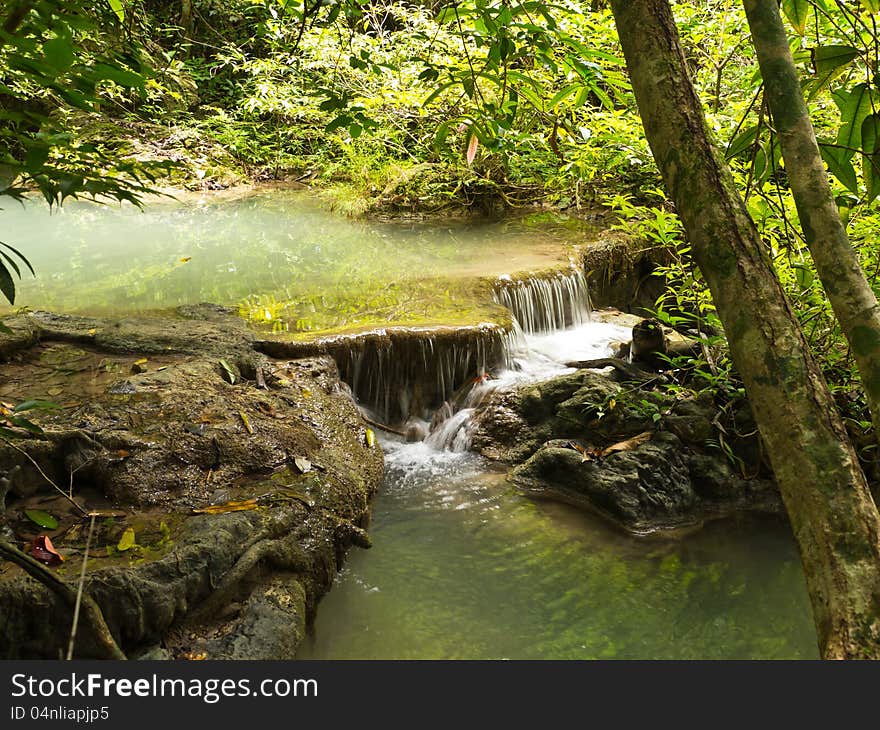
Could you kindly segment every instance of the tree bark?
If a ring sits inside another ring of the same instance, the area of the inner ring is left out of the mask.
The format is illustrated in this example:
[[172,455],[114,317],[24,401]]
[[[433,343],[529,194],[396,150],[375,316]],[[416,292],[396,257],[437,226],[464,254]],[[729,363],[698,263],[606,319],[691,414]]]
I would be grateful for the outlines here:
[[834,200],[785,32],[777,0],[743,0],[765,87],[765,95],[778,136],[788,178],[806,242],[835,315],[849,343],[859,370],[875,430],[875,437],[880,439],[880,306],[848,237]]
[[670,196],[674,200],[692,247],[693,255],[708,284],[728,338],[732,357],[743,378],[799,547],[812,604],[820,651],[825,658],[880,658],[880,517],[829,391],[813,359],[790,304],[774,272],[760,237],[708,132],[700,102],[691,83],[668,0],[612,0],[612,8],[646,135]]

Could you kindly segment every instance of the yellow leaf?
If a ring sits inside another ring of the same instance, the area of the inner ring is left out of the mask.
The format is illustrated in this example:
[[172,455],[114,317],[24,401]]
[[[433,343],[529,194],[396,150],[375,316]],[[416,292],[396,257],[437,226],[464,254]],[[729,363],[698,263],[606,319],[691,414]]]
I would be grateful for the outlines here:
[[373,448],[375,444],[375,434],[373,430],[367,427],[365,437],[365,441],[368,448]]
[[232,501],[218,505],[211,505],[204,508],[197,509],[193,509],[193,514],[221,514],[231,512],[255,510],[259,505],[256,498],[240,501]]
[[129,527],[124,532],[118,543],[117,548],[120,551],[126,551],[135,546],[136,544],[134,528]]
[[191,257],[187,256],[188,257],[184,257],[180,258],[180,262],[185,263],[191,260]]

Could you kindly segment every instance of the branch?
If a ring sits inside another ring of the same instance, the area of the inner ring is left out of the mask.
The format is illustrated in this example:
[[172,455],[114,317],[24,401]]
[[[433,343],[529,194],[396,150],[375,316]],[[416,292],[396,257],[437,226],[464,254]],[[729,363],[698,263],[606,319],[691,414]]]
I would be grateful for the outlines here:
[[[73,610],[77,601],[77,592],[56,574],[51,571],[42,564],[24,553],[7,541],[0,539],[0,557],[19,566],[29,575],[54,593]],[[105,621],[100,608],[90,595],[82,593],[82,612],[84,620],[90,627],[100,654],[100,658],[120,660],[127,659],[115,641]]]
[[654,373],[649,373],[628,363],[618,358],[600,358],[598,359],[566,362],[564,366],[579,369],[599,369],[607,367],[611,367],[622,374],[629,379],[635,381],[648,381],[657,379],[658,375]]

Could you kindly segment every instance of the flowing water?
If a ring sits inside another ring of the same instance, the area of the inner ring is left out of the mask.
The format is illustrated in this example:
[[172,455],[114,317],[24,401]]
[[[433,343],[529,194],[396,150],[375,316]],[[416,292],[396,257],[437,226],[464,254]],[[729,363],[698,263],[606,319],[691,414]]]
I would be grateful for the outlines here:
[[785,658],[818,658],[815,636],[801,565],[790,530],[781,519],[750,516],[715,522],[687,535],[633,537],[612,528],[599,519],[568,506],[525,499],[506,484],[504,473],[468,451],[470,413],[486,392],[567,372],[560,362],[607,355],[608,343],[624,334],[613,325],[583,323],[570,328],[525,336],[511,356],[515,369],[500,372],[497,379],[477,384],[458,411],[449,410],[422,443],[406,443],[401,439],[385,439],[386,477],[374,505],[371,550],[354,552],[332,591],[322,600],[312,635],[300,651],[300,658],[331,659],[386,658],[392,659]]
[[518,496],[475,455],[432,451],[427,445],[387,442],[387,477],[374,506],[371,550],[353,552],[334,589],[321,601],[313,634],[300,650],[300,658],[327,659],[386,658],[400,659],[775,658],[818,658],[815,636],[799,558],[787,526],[773,519],[737,519],[709,524],[699,532],[677,539],[630,537],[575,509],[552,503],[537,503]]
[[[802,572],[790,530],[781,520],[751,518],[720,521],[686,536],[633,538],[572,507],[526,500],[505,484],[504,474],[468,451],[470,414],[488,392],[566,372],[563,362],[604,356],[611,341],[627,335],[621,328],[589,321],[586,285],[580,273],[564,270],[552,277],[501,278],[489,306],[509,308],[522,326],[499,338],[498,331],[468,340],[423,339],[335,356],[355,391],[384,417],[408,418],[428,436],[423,442],[382,441],[387,454],[386,479],[374,506],[373,549],[354,552],[334,588],[321,604],[313,634],[300,651],[303,658],[809,658],[818,656]],[[571,230],[538,230],[528,222],[436,225],[359,223],[329,215],[304,194],[274,192],[229,199],[195,198],[180,204],[151,204],[144,213],[131,208],[72,205],[50,216],[43,207],[6,205],[2,239],[29,255],[40,277],[22,282],[18,304],[53,310],[125,314],[205,301],[241,306],[243,314],[258,322],[305,330],[420,319],[446,324],[471,323],[481,312],[462,281],[545,268],[568,261]],[[445,399],[440,414],[431,428],[429,411]],[[473,375],[477,384],[462,395],[459,388]]]

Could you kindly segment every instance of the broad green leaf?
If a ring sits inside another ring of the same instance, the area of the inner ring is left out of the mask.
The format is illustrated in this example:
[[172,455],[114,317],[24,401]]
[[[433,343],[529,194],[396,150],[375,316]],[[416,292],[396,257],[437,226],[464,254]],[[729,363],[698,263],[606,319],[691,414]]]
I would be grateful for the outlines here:
[[880,11],[880,0],[860,0],[862,7],[869,13],[873,15]]
[[757,126],[751,126],[741,132],[730,141],[724,156],[729,160],[736,157],[752,147],[756,140],[758,130]]
[[43,45],[43,52],[47,62],[58,71],[65,71],[73,65],[75,58],[75,54],[70,39],[59,37],[46,41]]
[[95,65],[95,71],[99,79],[112,81],[126,88],[138,88],[144,86],[144,77],[133,71],[123,68],[109,65],[109,64],[100,63]]
[[826,46],[820,46],[812,50],[812,61],[816,72],[820,74],[833,69],[839,68],[848,64],[859,55],[859,51],[851,46],[845,45],[828,45]]
[[843,45],[819,46],[813,50],[811,59],[814,70],[814,76],[809,80],[807,98],[812,100],[830,85],[832,81],[845,71],[847,67],[859,55],[859,51],[851,46]]
[[9,424],[15,427],[23,429],[33,434],[40,435],[44,433],[42,428],[23,417],[19,416],[15,416],[8,419]]
[[229,383],[234,385],[236,381],[236,375],[234,370],[230,366],[225,359],[220,359],[219,363],[225,372]]
[[782,0],[781,8],[785,16],[789,21],[796,32],[802,36],[806,33],[808,14],[811,8],[809,0]]
[[815,277],[813,273],[807,265],[799,262],[792,264],[796,280],[800,289],[803,290],[809,289],[812,285]]
[[861,127],[864,120],[872,111],[872,98],[871,91],[865,83],[859,83],[849,91],[841,90],[834,93],[833,97],[840,110],[841,118],[841,126],[838,132],[837,144],[847,148],[846,152],[851,157],[861,146]]
[[867,202],[873,201],[880,192],[880,114],[871,114],[863,120],[861,131],[863,158],[863,177],[867,191]]
[[24,514],[33,522],[39,526],[49,530],[53,530],[57,528],[59,524],[58,520],[50,514],[41,510],[30,509],[24,511]]
[[831,174],[852,193],[858,194],[858,184],[856,172],[850,160],[851,156],[846,150],[820,143],[820,152],[823,159],[828,167]]

